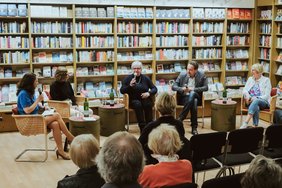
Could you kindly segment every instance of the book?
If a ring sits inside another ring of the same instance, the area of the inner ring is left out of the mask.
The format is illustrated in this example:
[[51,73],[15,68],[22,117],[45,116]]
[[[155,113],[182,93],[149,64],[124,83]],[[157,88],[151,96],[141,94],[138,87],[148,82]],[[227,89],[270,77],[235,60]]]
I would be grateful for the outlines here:
[[158,64],[157,67],[157,73],[163,73],[164,71],[164,69],[163,64]]
[[10,16],[17,16],[18,13],[17,6],[16,4],[8,4],[7,8],[8,10],[7,15]]
[[27,16],[27,8],[26,4],[18,4],[18,16]]

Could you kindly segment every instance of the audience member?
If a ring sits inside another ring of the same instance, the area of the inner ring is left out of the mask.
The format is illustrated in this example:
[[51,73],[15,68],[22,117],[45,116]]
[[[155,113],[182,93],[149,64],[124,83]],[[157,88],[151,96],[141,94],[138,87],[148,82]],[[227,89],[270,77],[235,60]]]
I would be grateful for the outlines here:
[[141,133],[146,124],[147,124],[152,121],[153,117],[152,116],[152,110],[153,104],[152,99],[151,97],[157,93],[157,89],[150,79],[150,78],[145,75],[142,74],[142,63],[138,61],[134,61],[131,66],[132,69],[134,73],[125,78],[122,83],[122,87],[121,87],[120,91],[122,94],[127,93],[129,96],[129,104],[135,111],[139,127]]
[[[17,95],[18,97],[17,106],[19,114],[38,114],[39,108],[43,108],[41,101],[44,99],[43,94],[39,95],[37,99],[35,96],[35,88],[37,88],[38,83],[38,79],[34,73],[26,73],[21,80],[18,85]],[[51,129],[52,129],[54,138],[58,149],[59,150],[56,150],[57,159],[60,155],[64,160],[68,160],[70,159],[67,153],[65,153],[63,149],[62,142],[61,132],[62,132],[66,135],[67,139],[71,142],[74,138],[74,137],[68,130],[64,122],[61,117],[59,113],[54,113],[53,115],[45,116],[44,118],[46,122],[47,127]]]
[[207,79],[204,73],[199,71],[198,70],[198,63],[193,61],[192,61],[188,63],[187,68],[187,72],[180,73],[180,74],[176,80],[172,87],[172,90],[177,91],[177,94],[178,104],[184,105],[183,109],[179,116],[178,120],[183,121],[186,117],[190,110],[191,112],[191,118],[192,134],[194,135],[198,134],[197,129],[198,124],[197,117],[197,106],[201,104],[203,92],[208,90],[208,84]]
[[99,145],[97,141],[92,134],[83,134],[74,138],[74,139],[71,145],[70,152],[70,156],[72,161],[80,168],[75,175],[67,176],[63,179],[58,182],[58,188],[99,188],[104,185],[105,182],[98,172],[98,169],[95,162],[95,158],[99,151]]
[[273,121],[275,124],[282,125],[282,110],[277,110],[279,109],[275,110],[274,115],[274,120]]
[[144,156],[141,144],[138,141],[134,136],[126,132],[117,132],[107,138],[105,142],[96,159],[98,167],[99,172],[106,182],[106,184],[101,188],[141,188],[137,180],[139,175],[142,171],[144,166]]
[[245,174],[241,180],[241,182],[242,188],[282,188],[282,168],[277,164],[276,164],[274,160],[265,157],[261,155],[258,155],[251,163],[249,167],[246,171]]
[[163,124],[153,130],[149,135],[149,139],[148,144],[149,148],[153,151],[153,155],[159,162],[158,164],[145,166],[143,171],[139,177],[139,183],[144,187],[158,187],[171,186],[186,183],[192,183],[192,166],[189,160],[179,160],[177,153],[180,149],[182,145],[179,135],[175,128],[166,124]]
[[160,117],[155,121],[150,122],[143,130],[139,138],[139,140],[142,145],[146,159],[146,164],[155,164],[159,162],[156,159],[151,156],[152,152],[148,147],[148,137],[151,131],[153,130],[161,124],[164,123],[170,124],[168,125],[175,127],[180,137],[180,140],[184,143],[183,147],[176,153],[178,154],[180,159],[186,159],[191,160],[191,153],[190,144],[189,140],[185,137],[185,132],[183,124],[181,121],[175,119],[173,115],[175,113],[176,107],[176,102],[174,97],[168,93],[167,92],[163,92],[158,95],[156,99],[155,107],[156,109],[159,113]]
[[259,113],[261,109],[264,109],[269,108],[270,101],[271,83],[269,78],[262,75],[263,71],[263,67],[262,65],[257,63],[257,64],[252,65],[252,76],[248,78],[247,82],[243,90],[243,92],[245,103],[248,107],[248,114],[245,120],[241,126],[240,128],[247,128],[250,120],[253,119],[253,126],[258,126],[259,120]]

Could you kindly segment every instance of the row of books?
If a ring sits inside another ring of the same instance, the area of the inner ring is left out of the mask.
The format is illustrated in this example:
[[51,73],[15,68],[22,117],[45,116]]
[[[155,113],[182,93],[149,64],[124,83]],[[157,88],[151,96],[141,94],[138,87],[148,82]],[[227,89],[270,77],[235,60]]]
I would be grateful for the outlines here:
[[175,47],[179,46],[179,47],[183,46],[187,46],[188,44],[188,37],[183,35],[175,35],[173,36],[157,36],[156,39],[156,46],[159,47],[166,47],[166,46],[170,47],[175,46]]
[[113,24],[111,23],[97,23],[89,21],[85,22],[77,22],[75,25],[75,29],[76,33],[80,34],[81,33],[113,33]]
[[277,46],[278,48],[282,48],[282,38],[280,37],[278,37],[277,40]]
[[135,52],[123,52],[117,53],[117,60],[120,61],[129,61],[140,60],[138,61],[143,60],[151,60],[153,59],[152,52],[153,51],[137,51]]
[[282,75],[282,65],[279,65],[278,70],[277,68],[276,74],[281,75]]
[[0,89],[0,102],[16,102],[17,100],[16,91],[17,93],[17,84],[13,83],[9,83],[11,84],[6,84],[1,86]]
[[[39,77],[54,77],[57,69],[58,69],[59,66],[44,66],[41,68],[34,68],[33,70],[34,74],[35,74]],[[65,66],[65,67],[67,70],[69,75],[72,76],[73,76],[74,72],[74,70],[73,66]]]
[[174,84],[175,80],[157,79],[159,80],[156,80],[156,84],[155,84],[158,90],[158,93],[166,92],[170,93],[174,92],[172,90],[172,85]]
[[215,76],[213,77],[207,77],[208,86],[209,85],[216,83],[219,83],[219,77]]
[[277,32],[278,34],[282,34],[282,23],[278,23],[277,25],[278,27],[277,28]]
[[114,75],[114,71],[113,64],[106,64],[104,65],[97,65],[86,67],[77,67],[76,72],[76,76],[80,76],[97,75]]
[[223,33],[223,26],[224,26],[223,22],[194,22],[193,25],[193,32],[198,33]]
[[77,91],[85,94],[90,98],[98,98],[109,97],[110,92],[113,87],[112,82],[107,82],[103,81],[99,82],[94,82],[88,81],[90,82],[79,82],[77,85]]
[[270,49],[262,48],[260,48],[260,58],[263,59],[270,59]]
[[192,44],[196,46],[204,46],[221,45],[221,42],[222,36],[216,35],[212,35],[208,36],[193,36],[192,40]]
[[76,47],[94,47],[92,48],[108,47],[113,48],[114,46],[114,37],[112,36],[105,36],[107,37],[101,36],[81,36],[76,38]]
[[18,16],[23,17],[27,16],[27,5],[25,4],[2,4],[1,2],[0,7],[0,16],[9,16],[13,17]]
[[272,10],[270,9],[263,9],[265,10],[261,10],[260,13],[260,18],[263,19],[272,19]]
[[[224,88],[222,83],[217,83],[215,84],[209,85],[209,91],[203,93],[205,100],[208,100],[219,99],[223,97],[222,94]],[[241,98],[243,91],[243,87],[238,88],[240,89],[232,89],[230,88],[226,89],[227,93],[227,97],[230,98]]]
[[181,72],[186,70],[186,65],[185,63],[181,63],[175,62],[177,63],[167,64],[157,64],[156,68],[156,72],[159,73],[172,73]]
[[227,76],[225,79],[225,84],[228,85],[245,85],[246,83],[246,77],[238,76]]
[[203,62],[199,63],[199,70],[204,72],[209,71],[218,71],[222,70],[220,68],[219,62],[215,62],[211,61],[212,62],[207,61],[205,62]]
[[153,8],[149,7],[144,8],[142,7],[128,7],[118,6],[116,10],[117,18],[153,18]]
[[245,45],[249,45],[250,43],[250,38],[249,36],[245,36],[238,35],[234,36],[227,36],[226,43],[226,45],[240,45],[244,46]]
[[243,9],[237,8],[233,8],[231,9],[227,9],[227,18],[230,19],[252,19],[252,14],[251,9]]
[[[133,70],[131,69],[131,65],[118,65],[117,72],[118,75],[128,75],[133,73]],[[152,74],[153,70],[152,71],[152,66],[149,64],[143,64],[142,71],[143,74]]]
[[261,23],[260,26],[260,32],[264,34],[271,34],[271,30],[272,29],[271,25],[272,27],[271,23]]
[[282,20],[282,9],[277,9],[276,17],[275,20],[280,21]]
[[105,8],[101,7],[97,8],[93,7],[76,7],[75,10],[75,16],[79,18],[80,17],[92,18],[101,17],[101,18],[106,17],[114,17],[114,7],[107,7]]
[[31,5],[30,8],[31,13],[31,17],[69,17],[67,16],[72,15],[72,10],[67,10],[69,9],[65,6],[58,6],[40,5]]
[[117,27],[117,33],[148,33],[152,33],[153,31],[153,27],[152,23],[146,22],[139,22],[135,23],[129,22],[122,21],[124,22],[118,22]]
[[23,63],[27,63],[28,65],[29,61],[29,52],[23,51],[12,51],[14,52],[8,51],[10,52],[0,52],[0,63],[7,64],[12,64]]
[[271,45],[271,36],[267,36],[264,35],[260,36],[259,41],[261,46],[270,47]]
[[261,63],[263,67],[263,71],[265,72],[269,72],[270,70],[270,63],[266,61],[262,61],[264,60],[260,61],[260,65]]
[[249,51],[244,49],[235,49],[233,50],[227,50],[226,53],[226,58],[249,58]]
[[193,53],[192,55],[193,59],[209,59],[218,58],[222,58],[222,49],[212,48],[204,48],[200,49],[193,49]]
[[25,21],[21,22],[6,22],[0,21],[0,33],[28,33],[27,28],[27,23]]
[[156,18],[190,18],[190,10],[188,9],[157,9],[156,12]]
[[227,62],[226,65],[226,70],[230,70],[232,71],[236,70],[239,71],[244,70],[248,70],[248,62],[246,61],[230,61],[232,62]]
[[188,33],[189,31],[189,27],[187,23],[175,22],[158,22],[156,25],[156,33]]
[[0,67],[0,78],[14,78],[12,77],[22,78],[22,76],[26,73],[30,72],[30,68],[28,67],[29,68],[24,68],[13,70],[12,68],[8,67]]
[[156,51],[156,59],[159,60],[175,60],[184,59],[188,59],[189,55],[189,54],[188,50],[184,49],[161,49]]
[[232,22],[228,24],[227,27],[227,32],[230,33],[249,33],[249,28],[250,24],[248,23],[236,22]]
[[280,51],[277,57],[276,61],[282,61],[282,51]]
[[193,8],[192,13],[193,18],[202,19],[206,18],[209,19],[224,19],[225,17],[225,9],[213,8]]
[[0,48],[16,49],[23,48],[29,48],[29,38],[25,37],[17,36],[13,37],[15,36],[1,36],[0,39]]
[[78,51],[77,54],[77,61],[80,62],[95,62],[95,61],[99,62],[109,61],[113,61],[114,57],[114,52],[112,51],[97,51],[94,50],[90,51]]
[[139,36],[118,36],[117,39],[118,45],[116,46],[121,47],[152,47],[152,37],[150,36],[143,36],[145,37]]
[[34,33],[48,33],[52,34],[57,33],[59,34],[64,33],[72,33],[72,23],[70,22],[62,21],[58,22],[58,21],[41,22],[33,21],[31,24],[31,32]]
[[32,43],[34,48],[72,48],[73,44],[73,42],[72,37],[66,37],[58,36],[60,37],[54,36],[41,36],[39,37],[33,37],[32,39]]
[[68,52],[62,51],[60,52],[45,52],[33,53],[33,62],[36,63],[51,63],[68,62],[73,62],[73,54],[72,52]]

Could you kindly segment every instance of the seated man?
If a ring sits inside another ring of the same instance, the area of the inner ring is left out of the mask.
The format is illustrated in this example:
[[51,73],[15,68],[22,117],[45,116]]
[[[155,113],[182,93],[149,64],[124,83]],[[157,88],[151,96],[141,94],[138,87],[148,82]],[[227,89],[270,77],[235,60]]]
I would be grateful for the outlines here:
[[274,118],[273,122],[276,124],[282,125],[282,110],[275,110],[274,114]]
[[[189,61],[187,68],[187,72],[180,73],[175,83],[173,84],[172,89],[173,91],[177,91],[178,104],[184,105],[183,109],[179,116],[178,120],[183,121],[186,117],[190,110],[191,112],[191,119],[192,133],[193,135],[198,134],[197,129],[198,122],[197,121],[197,106],[200,102],[202,99],[203,92],[208,90],[208,84],[206,76],[202,72],[198,71],[198,63],[193,61],[191,61],[190,63]],[[197,102],[195,102],[195,99],[197,99]]]

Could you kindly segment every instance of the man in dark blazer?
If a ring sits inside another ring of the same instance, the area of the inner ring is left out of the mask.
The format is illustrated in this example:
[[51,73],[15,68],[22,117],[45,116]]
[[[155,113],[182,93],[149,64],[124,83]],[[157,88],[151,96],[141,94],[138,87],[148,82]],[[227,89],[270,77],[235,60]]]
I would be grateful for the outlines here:
[[191,112],[191,119],[192,133],[193,135],[198,134],[197,129],[198,122],[197,121],[197,106],[201,103],[203,92],[208,90],[208,84],[207,79],[204,73],[198,71],[198,63],[193,61],[191,61],[190,63],[189,61],[187,68],[187,72],[180,73],[175,83],[173,84],[172,89],[173,91],[177,91],[177,100],[178,104],[184,105],[183,109],[179,116],[178,120],[183,121],[186,117],[190,110]]

